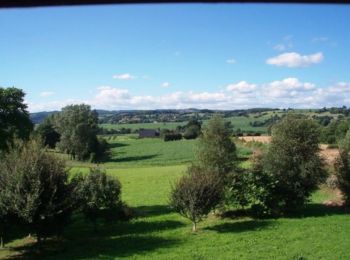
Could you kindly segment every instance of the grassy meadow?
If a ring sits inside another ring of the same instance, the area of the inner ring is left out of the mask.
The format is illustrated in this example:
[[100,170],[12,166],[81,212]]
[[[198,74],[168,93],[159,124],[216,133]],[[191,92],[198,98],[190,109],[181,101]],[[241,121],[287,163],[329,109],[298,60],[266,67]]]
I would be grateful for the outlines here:
[[[173,212],[168,206],[169,193],[171,186],[186,170],[186,165],[193,159],[197,140],[186,140],[165,142],[160,139],[138,139],[133,135],[106,137],[111,147],[111,157],[99,166],[106,169],[107,173],[118,178],[122,185],[122,198],[133,210],[135,217],[129,222],[119,222],[112,224],[99,223],[98,233],[93,233],[93,227],[79,215],[75,215],[73,223],[64,230],[64,239],[47,241],[39,253],[36,247],[29,247],[34,240],[23,235],[13,236],[6,249],[0,251],[0,258],[65,259],[117,259],[121,258],[140,259],[350,259],[348,247],[350,243],[350,225],[349,216],[342,209],[326,207],[321,203],[336,196],[332,191],[324,188],[315,193],[302,215],[286,218],[257,220],[248,217],[222,218],[213,214],[200,224],[198,232],[192,234],[190,221]],[[86,172],[92,164],[69,161],[70,173]],[[251,150],[238,143],[238,152],[244,166],[249,168],[249,162],[245,161]]]

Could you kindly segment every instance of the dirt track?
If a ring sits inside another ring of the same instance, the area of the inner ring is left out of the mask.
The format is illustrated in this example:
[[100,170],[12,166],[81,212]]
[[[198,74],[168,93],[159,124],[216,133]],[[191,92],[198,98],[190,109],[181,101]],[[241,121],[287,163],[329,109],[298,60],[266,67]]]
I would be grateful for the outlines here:
[[[339,152],[337,148],[328,148],[328,145],[324,144],[321,144],[320,147],[321,151],[321,155],[325,158],[326,162],[330,164],[334,162],[336,158],[339,154]],[[244,136],[238,138],[246,142],[250,142],[254,141],[264,143],[268,143],[271,141],[271,137],[269,136]]]

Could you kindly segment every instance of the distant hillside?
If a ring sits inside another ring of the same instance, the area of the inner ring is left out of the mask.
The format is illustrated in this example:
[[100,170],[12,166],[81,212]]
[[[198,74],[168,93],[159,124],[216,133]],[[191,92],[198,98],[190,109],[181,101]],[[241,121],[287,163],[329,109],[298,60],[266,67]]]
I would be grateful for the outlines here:
[[38,124],[42,123],[43,120],[50,115],[56,113],[60,112],[58,111],[49,111],[51,112],[43,111],[45,112],[30,113],[30,118],[34,124]]

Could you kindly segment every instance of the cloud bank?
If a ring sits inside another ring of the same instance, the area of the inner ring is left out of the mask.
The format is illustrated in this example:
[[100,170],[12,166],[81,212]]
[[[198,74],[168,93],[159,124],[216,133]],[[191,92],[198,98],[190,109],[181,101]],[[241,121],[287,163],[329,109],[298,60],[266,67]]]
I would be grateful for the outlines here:
[[242,81],[229,84],[222,90],[211,92],[177,91],[162,95],[135,95],[126,89],[109,86],[101,86],[96,89],[96,94],[91,98],[87,100],[72,100],[56,101],[41,103],[28,103],[29,109],[32,112],[40,111],[59,110],[65,105],[79,103],[85,103],[89,104],[96,109],[162,109],[173,108],[177,109],[193,107],[197,108],[218,109],[233,109],[259,107],[269,107],[286,108],[290,107],[299,108],[316,108],[347,105],[350,103],[350,82],[339,82],[330,86],[322,87],[310,82],[304,82],[296,78],[292,77],[260,84],[250,83],[246,81]]

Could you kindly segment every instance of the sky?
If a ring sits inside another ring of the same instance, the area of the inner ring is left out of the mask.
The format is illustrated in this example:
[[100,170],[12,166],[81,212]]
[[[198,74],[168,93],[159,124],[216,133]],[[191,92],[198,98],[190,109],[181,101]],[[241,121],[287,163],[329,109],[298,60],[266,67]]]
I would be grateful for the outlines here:
[[257,107],[294,108],[315,108],[350,105],[350,5],[240,4],[150,4],[146,5],[116,5],[11,9],[0,9],[0,87],[19,87],[26,93],[25,100],[30,112],[58,110],[69,104],[86,103],[97,109],[121,110],[128,109],[168,109],[185,108],[236,109]]

